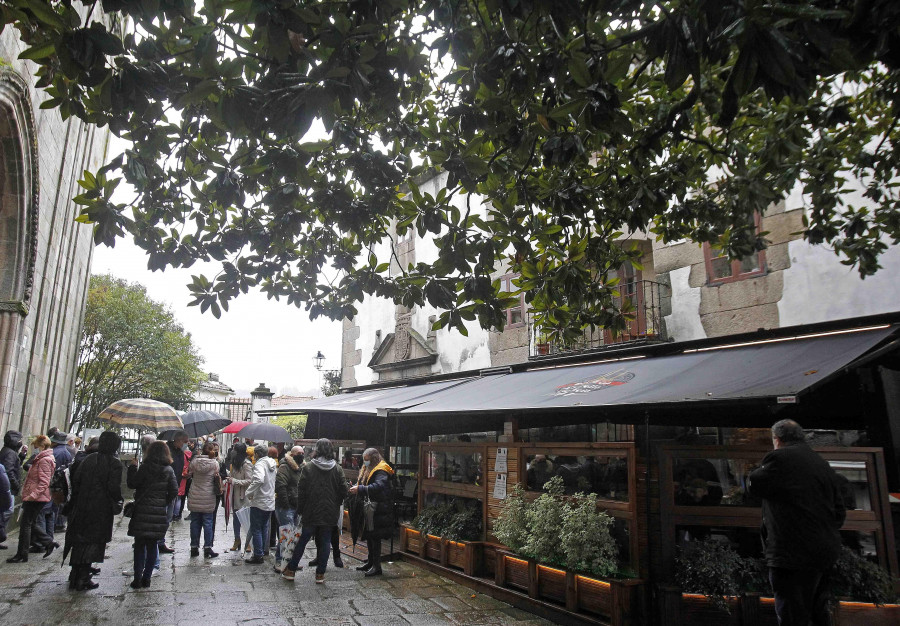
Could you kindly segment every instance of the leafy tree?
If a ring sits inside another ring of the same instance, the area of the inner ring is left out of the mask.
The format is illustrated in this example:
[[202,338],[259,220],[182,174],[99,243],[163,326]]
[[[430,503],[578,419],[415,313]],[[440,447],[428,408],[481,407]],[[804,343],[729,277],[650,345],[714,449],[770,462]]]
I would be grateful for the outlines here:
[[202,361],[190,337],[176,321],[166,306],[148,298],[143,286],[105,275],[91,276],[79,354],[72,419],[68,430],[78,430],[96,425],[96,417],[106,406],[119,399],[134,397],[151,397],[170,400],[189,397],[203,376],[200,368]]
[[291,436],[295,439],[303,439],[307,421],[307,414],[301,415],[280,415],[271,419],[271,423],[278,425],[286,429]]
[[[625,233],[649,230],[664,240],[716,241],[733,259],[766,246],[765,235],[750,226],[752,216],[799,187],[808,206],[804,237],[813,244],[827,244],[864,277],[878,270],[878,255],[900,239],[897,185],[900,40],[900,5],[892,0],[787,2],[752,0],[284,0],[278,3],[249,0],[108,0],[98,3],[45,0],[6,0],[0,3],[4,23],[17,26],[49,98],[42,106],[104,126],[134,143],[125,154],[82,180],[81,220],[96,223],[95,240],[110,245],[127,232],[149,253],[149,267],[189,266],[199,259],[221,262],[218,277],[196,276],[190,286],[196,304],[218,316],[231,299],[253,287],[307,309],[311,316],[352,317],[363,294],[383,295],[407,306],[426,302],[446,310],[437,323],[464,329],[466,319],[502,328],[505,296],[490,276],[507,260],[537,315],[536,322],[552,333],[579,333],[583,325],[623,326],[608,271],[634,255]],[[412,228],[435,237],[440,253],[434,263],[418,263],[397,273],[373,249],[388,236]],[[419,192],[417,178],[435,170],[446,174],[445,188],[435,197]],[[133,204],[115,204],[110,198],[122,179],[138,192]],[[854,186],[864,191],[866,205],[849,203],[847,194]],[[120,37],[120,18],[130,18],[133,32]],[[309,132],[316,121],[325,128],[322,139]]]
[[340,370],[323,370],[323,384],[321,388],[323,396],[328,396],[337,395],[341,390],[341,384],[342,378]]

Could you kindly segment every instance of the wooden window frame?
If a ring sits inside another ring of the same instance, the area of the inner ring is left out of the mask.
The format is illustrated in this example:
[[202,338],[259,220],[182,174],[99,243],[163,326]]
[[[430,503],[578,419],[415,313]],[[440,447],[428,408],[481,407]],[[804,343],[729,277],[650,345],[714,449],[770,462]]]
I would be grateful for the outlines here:
[[[512,328],[518,328],[526,326],[526,310],[525,306],[524,293],[519,295],[520,305],[507,308],[504,312],[506,316],[506,323],[504,330]],[[511,282],[513,279],[518,278],[521,274],[512,273],[503,275],[499,279],[501,282],[501,291],[513,292],[517,289]],[[521,322],[512,322],[512,311],[516,309],[521,309]]]
[[[726,277],[718,278],[714,278],[713,269],[713,260],[721,257],[717,256],[713,257],[713,248],[708,242],[704,242],[703,247],[704,263],[707,276],[707,285],[714,286],[730,283],[766,275],[768,271],[766,264],[766,259],[765,250],[760,250],[757,252],[758,258],[758,269],[747,272],[742,272],[741,267],[742,259],[734,259],[730,261],[731,269],[731,275]],[[761,231],[762,221],[762,215],[758,212],[753,216],[757,234]]]

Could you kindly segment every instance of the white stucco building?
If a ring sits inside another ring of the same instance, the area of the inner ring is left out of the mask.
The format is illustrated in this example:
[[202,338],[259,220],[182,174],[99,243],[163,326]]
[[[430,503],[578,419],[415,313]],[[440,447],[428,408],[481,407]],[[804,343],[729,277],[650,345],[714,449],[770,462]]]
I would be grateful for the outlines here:
[[[616,336],[606,331],[585,332],[583,342],[566,348],[546,343],[532,330],[524,302],[507,311],[507,325],[503,332],[481,329],[477,322],[467,323],[468,337],[452,329],[430,330],[440,311],[428,306],[409,309],[380,298],[366,297],[355,319],[343,321],[342,387],[346,388],[386,381],[480,369],[520,362],[563,351],[597,349],[612,343],[689,340],[890,312],[900,310],[900,248],[892,247],[881,258],[882,270],[864,280],[826,247],[809,245],[801,237],[804,198],[797,192],[756,218],[759,230],[768,232],[769,248],[753,257],[732,263],[708,246],[685,241],[665,245],[637,232],[629,240],[637,239],[642,250],[641,271],[630,266],[619,269],[620,293],[634,304],[638,315],[623,334]],[[412,229],[402,238],[394,236],[396,257],[403,264],[434,261],[439,253],[431,237],[419,238]],[[420,184],[420,191],[436,197],[447,177],[442,173]],[[400,271],[387,240],[375,251],[380,262],[392,259],[392,272]],[[465,210],[465,197],[455,197],[456,205]],[[861,196],[847,199],[857,206],[864,202]],[[494,277],[507,281],[512,277],[500,271]],[[473,211],[482,210],[480,201],[472,200]]]

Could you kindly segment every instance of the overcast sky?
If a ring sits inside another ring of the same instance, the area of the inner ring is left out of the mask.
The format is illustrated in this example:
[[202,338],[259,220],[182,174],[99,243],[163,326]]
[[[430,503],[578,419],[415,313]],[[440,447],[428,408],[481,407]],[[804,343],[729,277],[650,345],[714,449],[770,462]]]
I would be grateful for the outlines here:
[[[320,377],[313,364],[313,357],[319,349],[326,357],[324,368],[337,370],[340,366],[341,323],[321,318],[312,323],[305,311],[281,301],[269,300],[259,292],[243,294],[229,304],[229,309],[217,320],[209,311],[201,314],[199,308],[186,306],[192,299],[186,286],[192,274],[204,273],[200,263],[187,270],[172,270],[150,272],[147,268],[147,255],[129,240],[119,240],[114,249],[102,245],[95,247],[92,270],[94,274],[108,273],[126,280],[143,284],[151,298],[168,304],[179,321],[190,334],[204,359],[203,370],[220,374],[220,380],[245,396],[262,381],[277,395],[317,395]],[[211,280],[215,273],[215,266],[210,266],[205,275]]]

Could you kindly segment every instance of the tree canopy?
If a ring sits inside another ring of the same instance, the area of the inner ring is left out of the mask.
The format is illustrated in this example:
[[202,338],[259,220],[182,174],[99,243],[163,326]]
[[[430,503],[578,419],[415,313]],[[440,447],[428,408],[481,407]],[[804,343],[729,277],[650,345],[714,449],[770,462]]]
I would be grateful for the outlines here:
[[[201,259],[221,263],[217,277],[196,276],[190,286],[196,304],[218,316],[232,298],[252,287],[334,319],[351,316],[366,293],[411,306],[427,302],[446,311],[437,323],[463,328],[466,319],[501,328],[506,297],[490,276],[508,261],[542,327],[578,333],[584,325],[618,326],[623,322],[607,272],[634,255],[628,233],[649,230],[663,240],[713,241],[735,259],[767,244],[751,217],[798,188],[806,204],[805,239],[829,246],[864,277],[878,270],[878,255],[900,239],[897,181],[900,41],[900,5],[890,0],[668,0],[203,0],[102,0],[102,4],[64,0],[2,0],[3,21],[18,28],[49,99],[42,106],[103,126],[134,143],[125,154],[82,180],[82,220],[96,224],[95,240],[110,245],[127,233],[148,253],[150,268],[186,267]],[[376,243],[410,228],[437,239],[438,260],[392,271],[389,263],[372,252]],[[434,197],[420,192],[415,181],[434,171],[447,172],[447,187]],[[137,200],[126,205],[110,199],[121,179],[134,186]],[[848,203],[849,191],[859,188],[866,203]],[[322,138],[308,131],[318,120],[325,129]],[[454,196],[465,197],[464,210],[453,205]]]
[[72,419],[68,429],[75,430],[96,425],[95,419],[106,406],[122,398],[147,397],[168,401],[190,398],[204,374],[199,369],[202,361],[188,333],[178,324],[166,306],[150,299],[141,285],[127,282],[108,275],[96,275],[91,277],[80,347],[74,395]]

